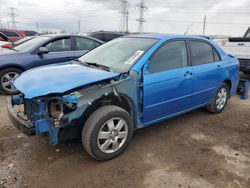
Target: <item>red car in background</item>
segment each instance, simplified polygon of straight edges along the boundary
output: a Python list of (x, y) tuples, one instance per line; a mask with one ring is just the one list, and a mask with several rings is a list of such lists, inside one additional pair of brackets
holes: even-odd
[[(38, 33), (34, 31), (19, 30), (7, 29), (0, 29), (0, 33), (1, 33), (7, 37), (9, 42), (14, 42), (18, 40), (27, 36), (33, 36), (38, 35)], [(0, 36), (0, 41), (6, 41), (6, 39), (4, 39), (4, 38)]]

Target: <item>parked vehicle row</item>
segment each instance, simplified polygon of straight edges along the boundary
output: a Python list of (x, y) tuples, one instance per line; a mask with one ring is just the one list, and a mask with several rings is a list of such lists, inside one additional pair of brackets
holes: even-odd
[[(34, 31), (21, 30), (5, 29), (0, 29), (0, 34), (6, 35), (4, 36), (8, 37), (9, 42), (13, 42), (25, 37), (30, 36), (34, 36), (38, 35), (38, 33)], [(0, 41), (5, 41), (5, 39), (1, 37), (1, 35), (0, 36)]]
[(10, 49), (2, 50), (0, 53), (0, 91), (6, 94), (16, 94), (17, 92), (16, 88), (13, 86), (12, 82), (23, 72), (29, 69), (36, 67), (50, 64), (59, 63), (79, 58), (80, 56), (102, 44), (103, 42), (97, 39), (92, 38), (83, 36), (75, 35), (46, 35), (44, 36), (32, 37), (23, 39), (14, 47)]
[[(134, 130), (150, 126), (161, 121), (205, 106), (210, 113), (219, 113), (223, 111), (229, 98), (235, 94), (239, 80), (239, 61), (234, 57), (227, 54), (211, 40), (201, 37), (182, 35), (167, 35), (151, 34), (149, 35), (139, 35), (125, 36), (115, 39), (96, 48), (74, 61), (68, 61), (64, 63), (35, 68), (25, 72), (14, 81), (14, 86), (22, 93), (8, 98), (7, 104), (9, 117), (14, 125), (27, 135), (42, 134), (48, 136), (51, 144), (57, 144), (64, 139), (81, 138), (85, 150), (93, 157), (98, 160), (109, 160), (121, 154), (131, 142)], [(64, 60), (66, 50), (77, 50), (80, 45), (77, 41), (81, 37), (75, 36), (69, 36), (58, 39), (54, 42), (48, 42), (49, 37), (39, 37), (18, 48), (13, 49), (17, 51), (25, 48), (37, 60), (36, 64), (44, 65), (44, 58), (47, 63), (57, 63), (57, 61), (48, 56), (55, 48), (57, 52), (63, 51), (62, 55)], [(30, 49), (31, 43), (42, 39), (41, 44)], [(15, 106), (24, 105), (24, 111), (16, 111)], [(87, 51), (97, 46), (91, 44)], [(80, 39), (85, 43), (85, 38)], [(29, 55), (25, 61), (31, 57)], [(29, 69), (31, 65), (26, 65)]]

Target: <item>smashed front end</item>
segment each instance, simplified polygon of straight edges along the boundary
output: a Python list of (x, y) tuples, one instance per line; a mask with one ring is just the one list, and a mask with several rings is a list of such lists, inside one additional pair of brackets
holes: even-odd
[(28, 136), (31, 136), (37, 134), (43, 134), (49, 137), (51, 144), (58, 144), (58, 133), (60, 128), (66, 127), (71, 124), (71, 119), (67, 115), (76, 110), (77, 106), (77, 99), (74, 94), (63, 96), (47, 96), (37, 98), (29, 99), (25, 99), (23, 95), (21, 94), (17, 96), (8, 97), (7, 101), (7, 105), (8, 113), (10, 119), (15, 126), (22, 132)]

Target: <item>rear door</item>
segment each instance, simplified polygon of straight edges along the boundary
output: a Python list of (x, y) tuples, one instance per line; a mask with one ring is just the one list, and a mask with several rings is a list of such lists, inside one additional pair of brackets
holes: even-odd
[(188, 62), (188, 55), (185, 41), (183, 40), (174, 41), (168, 42), (158, 49), (158, 51), (154, 54), (150, 60), (149, 65), (149, 72), (144, 71), (143, 80), (143, 124), (150, 124), (157, 121), (167, 117), (172, 116), (189, 109), (191, 105), (193, 84), (192, 68)]
[(214, 48), (212, 45), (205, 41), (201, 40), (189, 40), (189, 46), (191, 57), (191, 61), (193, 68), (194, 83), (194, 87), (192, 101), (192, 105), (195, 106), (203, 105), (208, 103), (212, 98), (223, 80), (223, 75), (222, 62), (220, 57), (218, 53)]
[(100, 45), (101, 45), (100, 43), (94, 40), (88, 38), (80, 37), (75, 37), (74, 44), (75, 42), (75, 57), (76, 59), (83, 55), (89, 51), (95, 48)]
[(51, 64), (59, 63), (64, 62), (75, 59), (75, 53), (73, 49), (71, 37), (64, 37), (62, 38), (56, 39), (49, 42), (43, 45), (45, 47), (49, 50), (49, 53), (45, 54), (35, 54), (34, 63), (35, 66), (41, 66)]

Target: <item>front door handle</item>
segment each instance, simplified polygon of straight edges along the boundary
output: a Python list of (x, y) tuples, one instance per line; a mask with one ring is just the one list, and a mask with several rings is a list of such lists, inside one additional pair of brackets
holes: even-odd
[(192, 72), (188, 71), (186, 71), (184, 75), (185, 77), (189, 78), (194, 74)]

